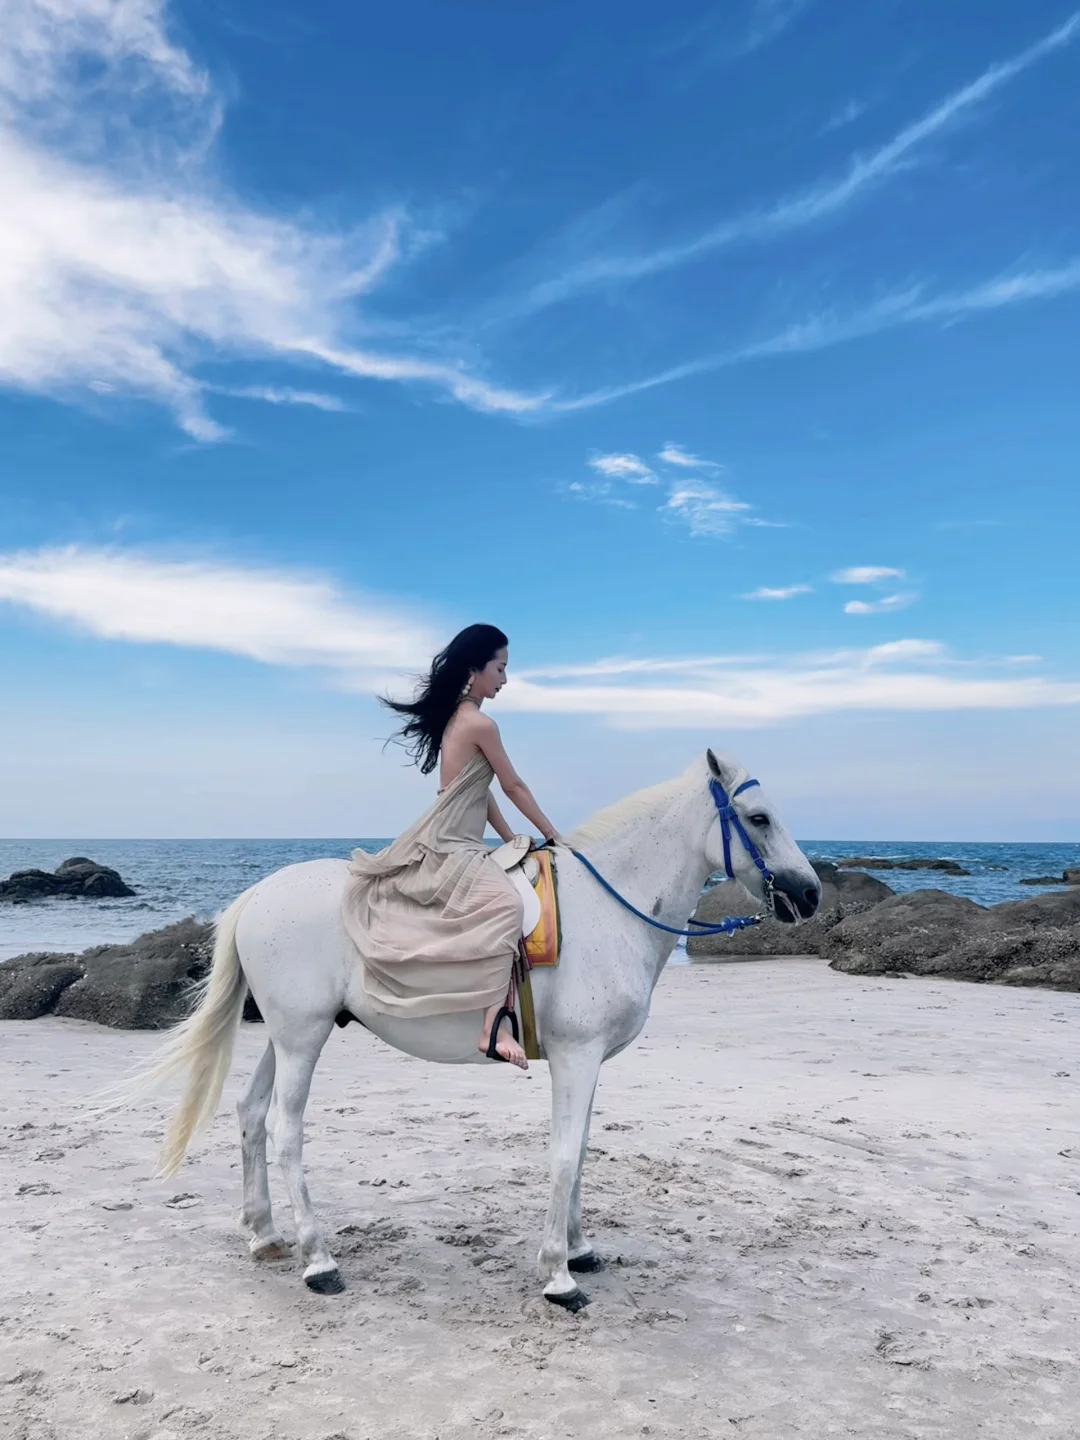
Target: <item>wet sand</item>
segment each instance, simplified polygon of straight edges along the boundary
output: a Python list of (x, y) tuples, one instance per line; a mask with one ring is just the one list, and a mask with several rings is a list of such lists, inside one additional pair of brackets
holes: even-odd
[[(429, 1067), (385, 1049), (353, 1027), (331, 1036), (312, 1089), (306, 1157), (313, 1194), (349, 1288), (340, 1298), (307, 1293), (292, 1260), (257, 1267), (237, 1231), (239, 1155), (231, 1104), (263, 1046), (261, 1027), (244, 1025), (222, 1113), (173, 1181), (149, 1178), (167, 1099), (101, 1121), (82, 1114), (78, 1101), (153, 1052), (161, 1038), (58, 1020), (0, 1024), (0, 1205), (6, 1236), (0, 1300), (0, 1435), (16, 1440), (463, 1440), (467, 1437), (824, 1437), (1068, 1438), (1080, 1434), (1080, 1070), (1076, 1039), (1080, 995), (832, 974), (820, 960), (784, 960), (668, 970), (643, 1039), (603, 1070), (585, 1179), (585, 1213), (609, 1271), (586, 1280), (593, 1306), (572, 1318), (541, 1299), (533, 1267), (546, 1198), (547, 1072)], [(272, 1171), (278, 1225), (293, 1233), (282, 1185)]]

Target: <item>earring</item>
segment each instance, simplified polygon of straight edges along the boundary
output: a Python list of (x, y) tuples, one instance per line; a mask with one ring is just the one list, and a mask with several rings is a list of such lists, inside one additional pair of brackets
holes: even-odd
[(473, 680), (473, 674), (470, 674), (465, 684), (461, 693), (460, 700), (463, 701), (471, 698), (471, 688)]

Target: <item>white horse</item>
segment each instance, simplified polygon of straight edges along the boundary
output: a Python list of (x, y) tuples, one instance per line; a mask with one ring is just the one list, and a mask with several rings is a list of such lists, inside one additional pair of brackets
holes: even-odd
[[(176, 1073), (187, 1071), (187, 1087), (166, 1136), (160, 1174), (172, 1174), (182, 1162), (192, 1135), (216, 1111), (249, 988), (265, 1022), (269, 1042), (239, 1108), (243, 1167), (242, 1221), (255, 1258), (281, 1258), (287, 1248), (272, 1219), (266, 1159), (267, 1117), (294, 1213), (297, 1243), (307, 1285), (319, 1293), (338, 1293), (344, 1285), (313, 1211), (302, 1166), (303, 1116), (316, 1063), (335, 1022), (351, 1018), (400, 1052), (442, 1063), (491, 1063), (476, 1051), (479, 1012), (403, 1021), (376, 1014), (365, 995), (361, 960), (346, 935), (339, 912), (348, 877), (346, 861), (326, 859), (285, 866), (246, 891), (219, 917), (212, 967), (199, 1007), (173, 1034), (159, 1060), (133, 1093), (146, 1093)], [(674, 936), (631, 913), (606, 891), (570, 851), (556, 851), (562, 937), (559, 966), (532, 972), (537, 1041), (549, 1065), (552, 1086), (551, 1191), (538, 1265), (545, 1297), (574, 1311), (589, 1302), (572, 1275), (604, 1268), (582, 1230), (580, 1184), (595, 1089), (601, 1064), (627, 1047), (643, 1029), (655, 984), (674, 946)], [(818, 879), (760, 789), (739, 766), (708, 751), (680, 777), (639, 792), (603, 811), (573, 834), (573, 844), (635, 909), (676, 931), (684, 926), (710, 873), (725, 867), (783, 922), (812, 916), (821, 894)]]

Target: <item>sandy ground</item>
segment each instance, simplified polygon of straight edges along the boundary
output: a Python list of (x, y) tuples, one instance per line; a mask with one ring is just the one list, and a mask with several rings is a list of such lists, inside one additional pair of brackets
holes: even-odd
[[(540, 1299), (532, 1268), (545, 1202), (546, 1070), (432, 1069), (381, 1047), (352, 1026), (329, 1041), (308, 1112), (311, 1186), (350, 1287), (340, 1298), (308, 1294), (292, 1261), (257, 1267), (234, 1227), (240, 1177), (233, 1116), (225, 1109), (175, 1181), (148, 1178), (165, 1102), (101, 1122), (80, 1114), (79, 1099), (152, 1051), (156, 1038), (56, 1020), (0, 1024), (0, 1204), (7, 1236), (0, 1282), (0, 1433), (8, 1440), (368, 1440), (539, 1437), (1000, 1437), (1080, 1435), (1080, 1123), (1079, 996), (914, 980), (865, 980), (833, 974), (818, 960), (787, 960), (669, 970), (644, 1037), (603, 1072), (586, 1178), (586, 1211), (609, 1271), (588, 1279), (594, 1305), (573, 1318)], [(229, 1099), (262, 1048), (260, 1027), (243, 1027)], [(293, 1230), (275, 1174), (279, 1225)]]

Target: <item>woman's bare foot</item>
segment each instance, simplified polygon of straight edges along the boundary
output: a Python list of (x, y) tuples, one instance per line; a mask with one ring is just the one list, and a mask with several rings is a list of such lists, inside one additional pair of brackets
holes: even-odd
[[(495, 1044), (495, 1050), (504, 1060), (517, 1066), (523, 1070), (528, 1070), (528, 1063), (523, 1048), (501, 1024)], [(480, 1052), (486, 1055), (490, 1044), (492, 1026), (500, 1007), (494, 1005), (484, 1014), (484, 1024), (479, 1038), (477, 1047)]]

